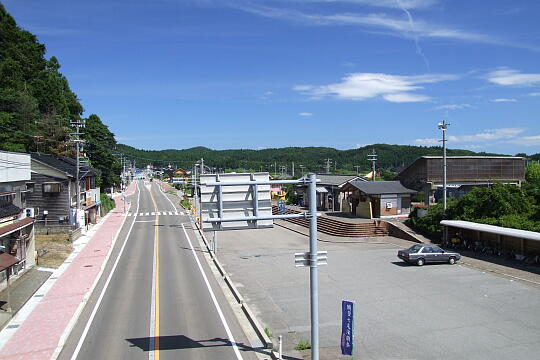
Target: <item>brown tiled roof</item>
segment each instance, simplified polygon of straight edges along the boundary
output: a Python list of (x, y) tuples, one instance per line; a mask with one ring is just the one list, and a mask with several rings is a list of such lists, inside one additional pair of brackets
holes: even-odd
[(20, 261), (15, 257), (6, 253), (2, 253), (1, 255), (0, 253), (0, 271), (2, 271), (14, 265)]
[(1, 227), (0, 228), (0, 237), (23, 228), (34, 222), (34, 218), (26, 218), (21, 220), (20, 220), (11, 224)]

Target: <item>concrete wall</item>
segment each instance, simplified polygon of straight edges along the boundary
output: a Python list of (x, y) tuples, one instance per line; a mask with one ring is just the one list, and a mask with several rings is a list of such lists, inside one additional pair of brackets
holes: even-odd
[(0, 151), (0, 183), (12, 182), (21, 181), (26, 181), (30, 180), (30, 154), (19, 153)]

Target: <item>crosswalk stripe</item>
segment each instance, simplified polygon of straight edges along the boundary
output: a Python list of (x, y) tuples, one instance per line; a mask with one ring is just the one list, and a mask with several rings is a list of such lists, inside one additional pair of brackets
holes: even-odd
[(149, 215), (148, 211), (146, 214), (145, 212), (145, 216), (148, 216)]
[(141, 212), (140, 214), (139, 212), (139, 216), (143, 216), (145, 214)]
[(169, 210), (168, 215), (172, 215), (172, 212), (170, 211)]
[(151, 215), (154, 216), (155, 214), (155, 212), (151, 212)]

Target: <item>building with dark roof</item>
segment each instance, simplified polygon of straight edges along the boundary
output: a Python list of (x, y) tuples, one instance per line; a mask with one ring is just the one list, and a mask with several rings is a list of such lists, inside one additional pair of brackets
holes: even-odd
[[(487, 186), (496, 182), (520, 185), (525, 179), (526, 159), (521, 157), (485, 156), (447, 156), (447, 181), (448, 195), (457, 197), (465, 193), (475, 186)], [(443, 156), (424, 156), (417, 159), (398, 174), (398, 179), (407, 187), (424, 192), (426, 205), (434, 198), (442, 198), (443, 176)]]
[[(321, 182), (317, 182), (316, 192), (317, 190), (317, 209), (324, 211), (341, 211), (341, 205), (343, 200), (342, 196), (341, 189), (348, 182), (353, 180), (364, 181), (359, 175), (349, 174), (317, 174), (317, 178)], [(303, 206), (309, 206), (308, 196), (307, 195), (308, 187), (303, 185), (304, 186), (299, 186), (299, 194), (303, 199)]]
[[(101, 212), (100, 206), (100, 191), (96, 184), (96, 172), (93, 168), (83, 165), (79, 167), (79, 180), (76, 180), (77, 171), (76, 160), (63, 156), (38, 153), (31, 153), (31, 181), (27, 198), (28, 207), (33, 208), (36, 216), (38, 226), (63, 224), (64, 225), (76, 225), (80, 226), (90, 223), (95, 223)], [(77, 202), (79, 203), (80, 213), (76, 215)], [(77, 185), (80, 189), (80, 196), (77, 200)]]
[(386, 217), (405, 216), (410, 213), (411, 201), (411, 197), (416, 191), (405, 187), (398, 181), (364, 181), (354, 180), (349, 182), (341, 188), (345, 200), (342, 207), (342, 212), (354, 214), (360, 217), (369, 218), (377, 218)]

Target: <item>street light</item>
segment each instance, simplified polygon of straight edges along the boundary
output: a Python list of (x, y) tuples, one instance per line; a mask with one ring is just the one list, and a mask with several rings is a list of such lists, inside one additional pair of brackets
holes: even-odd
[(443, 215), (446, 215), (447, 205), (447, 169), (446, 146), (446, 134), (447, 126), (451, 124), (446, 122), (446, 121), (447, 120), (443, 120), (443, 122), (438, 124), (438, 128), (442, 130), (442, 134), (443, 136), (442, 140), (443, 146)]

